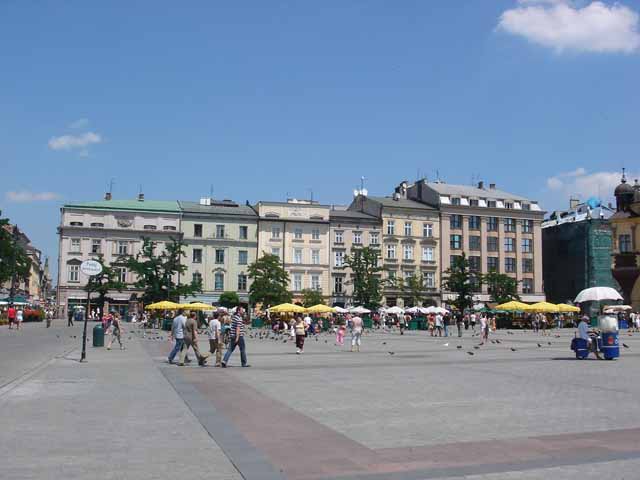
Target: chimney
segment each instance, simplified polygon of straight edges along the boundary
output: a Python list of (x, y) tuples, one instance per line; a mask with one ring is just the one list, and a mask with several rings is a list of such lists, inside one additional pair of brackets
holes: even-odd
[(484, 189), (484, 183), (483, 181), (479, 181), (478, 184), (478, 189)]
[(112, 200), (112, 196), (111, 192), (106, 192), (104, 198), (107, 202), (108, 201)]
[(495, 190), (496, 188), (496, 184), (494, 183), (490, 183), (489, 185), (489, 189), (491, 190)]
[(575, 197), (571, 196), (573, 197), (570, 197), (569, 204), (570, 209), (576, 209), (579, 203), (579, 199)]
[(144, 200), (144, 193), (139, 193), (137, 197), (137, 199), (139, 202), (143, 202)]

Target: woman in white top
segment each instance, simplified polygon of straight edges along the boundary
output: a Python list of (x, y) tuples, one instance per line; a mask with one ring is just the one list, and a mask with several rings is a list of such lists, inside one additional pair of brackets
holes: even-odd
[(16, 313), (16, 315), (17, 329), (19, 330), (23, 321), (23, 311), (22, 309), (18, 309)]

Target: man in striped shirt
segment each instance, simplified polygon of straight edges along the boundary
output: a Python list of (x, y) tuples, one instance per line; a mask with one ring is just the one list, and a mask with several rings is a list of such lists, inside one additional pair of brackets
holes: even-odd
[(230, 337), (228, 349), (221, 364), (223, 368), (227, 368), (227, 363), (232, 353), (238, 345), (240, 350), (242, 367), (251, 367), (247, 362), (244, 337), (245, 329), (243, 316), (244, 312), (243, 307), (237, 307), (234, 316), (233, 314), (230, 333)]

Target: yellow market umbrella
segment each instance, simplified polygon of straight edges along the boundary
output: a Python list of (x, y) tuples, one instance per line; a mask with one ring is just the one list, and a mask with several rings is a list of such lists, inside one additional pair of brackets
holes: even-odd
[(301, 306), (289, 303), (285, 303), (269, 308), (269, 313), (305, 313), (305, 308)]
[(176, 310), (182, 308), (182, 305), (169, 301), (162, 301), (150, 304), (145, 307), (146, 310)]
[(306, 313), (333, 313), (336, 311), (335, 308), (322, 304), (320, 304), (307, 308), (306, 309)]
[(564, 304), (559, 304), (557, 305), (559, 313), (560, 312), (576, 312), (576, 313), (580, 312), (580, 308), (572, 305)]
[(200, 302), (193, 302), (195, 303), (185, 304), (180, 304), (180, 307), (184, 309), (195, 310), (204, 311), (206, 310), (213, 311), (217, 310), (217, 307), (207, 304)]
[(558, 313), (559, 311), (558, 306), (554, 304), (547, 302), (539, 302), (529, 306), (531, 311), (543, 313)]
[(515, 301), (511, 301), (497, 306), (496, 305), (495, 310), (508, 311), (530, 311), (530, 305), (521, 302)]

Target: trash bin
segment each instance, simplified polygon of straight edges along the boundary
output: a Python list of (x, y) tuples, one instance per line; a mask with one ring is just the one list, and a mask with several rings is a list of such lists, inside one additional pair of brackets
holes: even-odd
[(608, 360), (611, 360), (620, 356), (618, 326), (617, 317), (605, 315), (598, 318), (601, 335), (601, 345), (600, 345), (604, 358)]
[(165, 331), (171, 331), (172, 327), (172, 320), (168, 318), (164, 318), (162, 322), (162, 330)]
[(252, 327), (255, 328), (262, 328), (263, 326), (263, 319), (259, 317), (252, 319)]
[(363, 324), (364, 328), (369, 328), (369, 329), (373, 327), (373, 323), (371, 317), (365, 317), (363, 320)]
[(102, 326), (102, 324), (98, 324), (94, 326), (93, 331), (93, 347), (103, 347), (104, 345), (104, 330)]
[(418, 321), (417, 319), (413, 319), (409, 321), (409, 330), (417, 330), (418, 328)]

